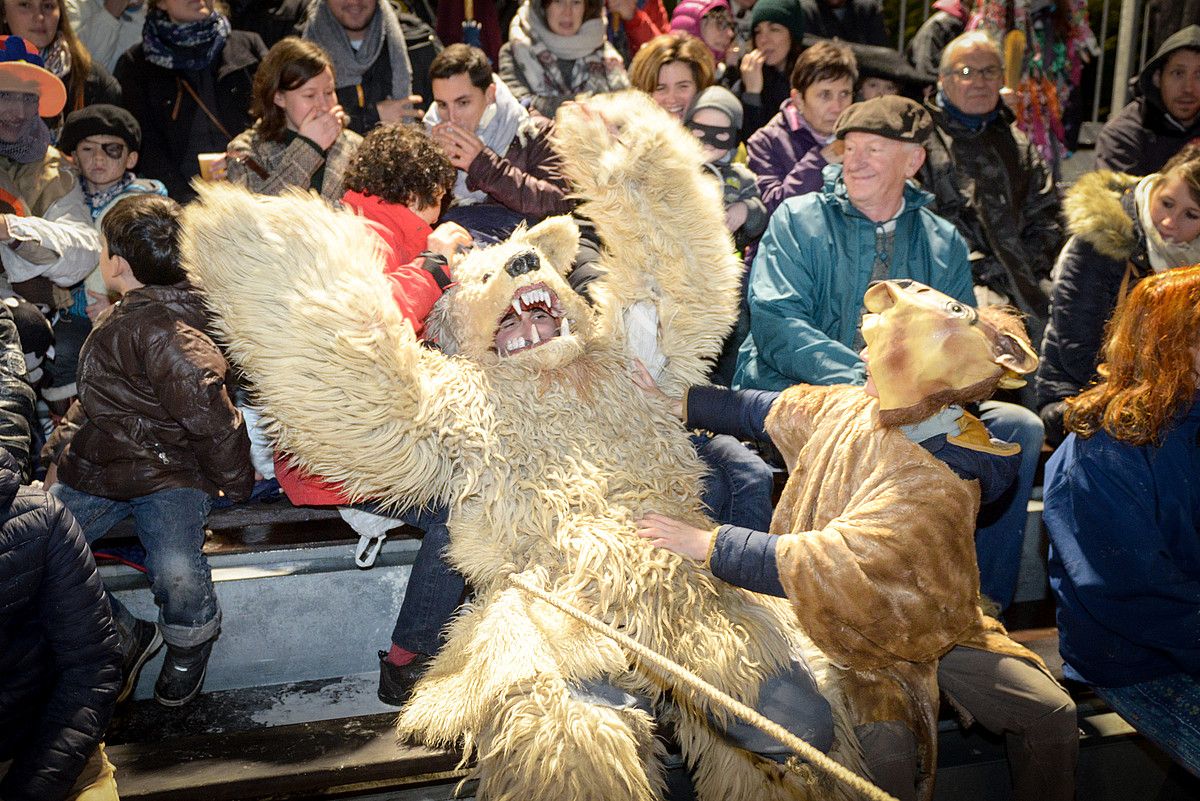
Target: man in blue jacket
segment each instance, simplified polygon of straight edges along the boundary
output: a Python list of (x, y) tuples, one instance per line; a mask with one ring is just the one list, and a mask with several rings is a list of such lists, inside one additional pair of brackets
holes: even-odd
[[(967, 244), (953, 225), (926, 208), (934, 196), (907, 183), (923, 166), (926, 154), (923, 144), (933, 132), (932, 118), (918, 103), (899, 96), (884, 96), (850, 106), (838, 120), (834, 135), (844, 143), (843, 164), (826, 167), (824, 190), (786, 200), (773, 215), (755, 257), (748, 284), (750, 332), (742, 345), (733, 384), (737, 388), (780, 391), (794, 384), (864, 384), (867, 370), (859, 354), (864, 344), (859, 329), (864, 294), (872, 280), (913, 279), (973, 307), (975, 303)], [(1022, 445), (1023, 456), (1016, 483), (996, 504), (983, 510), (976, 540), (982, 591), (1002, 610), (1012, 601), (1017, 581), (1027, 506), (1044, 432), (1038, 416), (1012, 404), (990, 401), (980, 406), (980, 416), (994, 437)]]

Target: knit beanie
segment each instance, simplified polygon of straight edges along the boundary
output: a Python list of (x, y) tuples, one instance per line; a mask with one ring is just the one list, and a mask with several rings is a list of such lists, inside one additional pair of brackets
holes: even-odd
[(670, 28), (672, 32), (684, 32), (701, 39), (700, 23), (703, 17), (715, 9), (719, 8), (730, 9), (728, 0), (680, 0), (672, 13), (670, 21)]
[(714, 108), (724, 113), (731, 121), (731, 128), (735, 131), (740, 131), (743, 119), (743, 112), (742, 105), (734, 94), (722, 86), (716, 85), (706, 88), (697, 95), (687, 113), (685, 121), (690, 123), (696, 112), (704, 108)]
[(800, 0), (757, 0), (751, 11), (751, 29), (752, 33), (760, 22), (768, 21), (782, 25), (788, 28), (791, 34), (793, 45), (799, 45), (804, 35), (804, 16)]

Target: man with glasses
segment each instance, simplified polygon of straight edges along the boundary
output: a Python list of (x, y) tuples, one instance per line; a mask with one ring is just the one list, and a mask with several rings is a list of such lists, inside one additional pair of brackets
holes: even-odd
[[(918, 178), (937, 197), (932, 210), (954, 223), (967, 243), (978, 305), (1012, 304), (1023, 313), (1033, 343), (1040, 343), (1048, 314), (1051, 269), (1065, 239), (1060, 218), (1060, 201), (1052, 175), (1029, 139), (1013, 126), (1014, 115), (1002, 100), (1003, 64), (999, 46), (983, 31), (971, 31), (952, 40), (942, 53), (937, 95), (925, 103), (935, 127), (926, 145), (929, 154)], [(1003, 610), (1011, 603), (1017, 582), (1028, 501), (1045, 432), (1039, 417), (1027, 408), (993, 401), (980, 411), (993, 435), (1022, 445), (1022, 459), (1016, 484), (1004, 499), (983, 509), (976, 539), (982, 591)], [(1032, 394), (1020, 396), (1025, 407), (1033, 405)]]

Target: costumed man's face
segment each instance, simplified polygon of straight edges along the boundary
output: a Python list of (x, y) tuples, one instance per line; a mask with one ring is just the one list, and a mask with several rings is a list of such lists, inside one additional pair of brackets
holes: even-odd
[(450, 122), (467, 132), (476, 132), (488, 107), (495, 102), (496, 89), (494, 83), (488, 86), (486, 90), (476, 87), (471, 81), (468, 73), (464, 72), (445, 78), (432, 80), (432, 92), (439, 116), (443, 122)]
[(1200, 52), (1182, 49), (1170, 55), (1159, 73), (1152, 77), (1153, 83), (1159, 88), (1165, 107), (1174, 119), (1186, 125), (1191, 123), (1200, 113)]
[(531, 349), (557, 336), (559, 332), (559, 322), (548, 309), (541, 308), (540, 303), (532, 308), (522, 310), (519, 314), (515, 311), (511, 311), (502, 319), (497, 330), (495, 342), (497, 353), (502, 356), (507, 356), (519, 351)]
[(1010, 387), (1023, 385), (1018, 376), (1035, 370), (1038, 359), (1027, 342), (1002, 331), (984, 320), (974, 308), (922, 284), (910, 281), (888, 281), (873, 284), (863, 299), (868, 312), (863, 318), (862, 333), (867, 346), (862, 354), (869, 373), (865, 392), (879, 398), (881, 412), (915, 411), (898, 422), (918, 422), (951, 402), (967, 402), (967, 395), (983, 393), (986, 398), (997, 386)]
[(39, 97), (36, 93), (30, 93), (7, 91), (0, 91), (0, 141), (14, 144), (20, 142), (27, 133), (29, 129), (30, 122), (36, 118), (38, 113)]
[(1001, 100), (999, 94), (1003, 81), (1003, 70), (1001, 61), (994, 51), (985, 46), (972, 46), (958, 50), (947, 73), (938, 81), (949, 102), (966, 114), (983, 115), (992, 112)]

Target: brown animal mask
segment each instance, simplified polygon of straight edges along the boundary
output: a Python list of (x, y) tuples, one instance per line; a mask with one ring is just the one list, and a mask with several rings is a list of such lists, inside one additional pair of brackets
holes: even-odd
[(1016, 388), (1026, 384), (1021, 376), (1036, 370), (1038, 360), (1018, 318), (1011, 312), (998, 309), (978, 310), (916, 281), (885, 281), (871, 285), (863, 299), (867, 309), (861, 329), (868, 348), (863, 353), (869, 372), (867, 391), (879, 397), (881, 421), (887, 426), (919, 422), (952, 403), (968, 403), (988, 398), (998, 388)]

